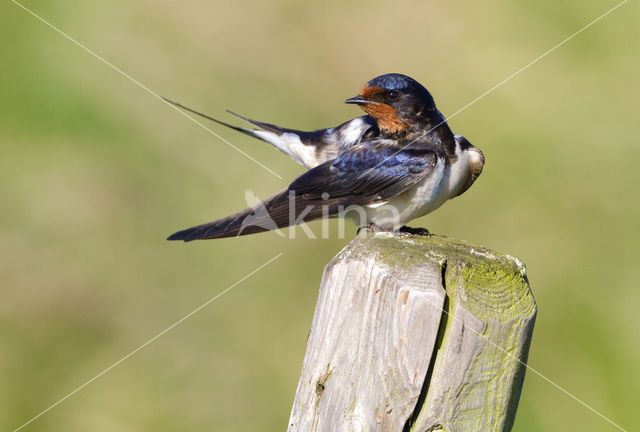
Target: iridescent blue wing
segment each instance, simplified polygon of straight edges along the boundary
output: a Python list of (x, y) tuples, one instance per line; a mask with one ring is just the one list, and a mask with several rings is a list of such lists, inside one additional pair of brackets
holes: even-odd
[(405, 148), (393, 146), (386, 142), (370, 143), (362, 145), (340, 155), (335, 159), (322, 164), (299, 177), (289, 186), (289, 190), (294, 191), (305, 199), (310, 200), (321, 198), (326, 199), (352, 196), (357, 197), (369, 197), (372, 202), (386, 200), (405, 191), (429, 174), (436, 165), (437, 157), (434, 151), (416, 146), (409, 146)]
[(324, 217), (332, 217), (337, 215), (349, 205), (365, 205), (390, 199), (408, 189), (432, 172), (437, 160), (435, 152), (415, 147), (406, 148), (392, 147), (390, 142), (378, 142), (366, 142), (336, 158), (312, 169), (298, 178), (286, 189), (262, 202), (259, 206), (247, 209), (230, 216), (180, 231), (170, 236), (168, 240), (182, 240), (186, 241), (237, 236), (272, 230)]

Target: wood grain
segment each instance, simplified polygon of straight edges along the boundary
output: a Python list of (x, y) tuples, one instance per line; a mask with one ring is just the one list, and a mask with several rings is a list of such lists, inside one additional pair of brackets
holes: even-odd
[(362, 231), (359, 236), (334, 258), (325, 268), (298, 387), (288, 427), (288, 431), (508, 431), (512, 427), (525, 371), (523, 364), (527, 357), (536, 311), (523, 266), (517, 259), (466, 243), (442, 237), (422, 237)]

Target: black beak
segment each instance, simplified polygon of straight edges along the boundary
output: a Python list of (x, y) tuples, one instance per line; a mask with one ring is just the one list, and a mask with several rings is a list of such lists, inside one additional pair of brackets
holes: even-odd
[(365, 104), (372, 103), (372, 101), (369, 101), (363, 98), (362, 95), (358, 95), (358, 96), (353, 97), (346, 100), (345, 99), (345, 103), (350, 104), (356, 104), (361, 105)]

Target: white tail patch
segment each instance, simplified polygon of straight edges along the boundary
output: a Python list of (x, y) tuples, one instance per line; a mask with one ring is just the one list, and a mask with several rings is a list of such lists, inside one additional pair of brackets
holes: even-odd
[(272, 132), (260, 130), (256, 130), (252, 132), (257, 136), (274, 146), (300, 164), (308, 168), (312, 168), (320, 164), (323, 161), (319, 161), (316, 155), (316, 147), (309, 145), (305, 145), (297, 134), (289, 132), (279, 135)]

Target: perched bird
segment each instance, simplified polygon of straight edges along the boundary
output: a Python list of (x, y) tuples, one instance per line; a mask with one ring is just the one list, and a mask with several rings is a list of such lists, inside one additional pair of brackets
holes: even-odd
[(393, 73), (379, 76), (366, 83), (358, 95), (344, 102), (360, 106), (368, 115), (353, 119), (336, 127), (309, 132), (287, 129), (235, 115), (258, 129), (233, 126), (171, 101), (175, 105), (231, 128), (270, 143), (309, 170), (294, 180), (288, 188), (252, 207), (227, 217), (177, 232), (167, 239), (186, 241), (239, 236), (281, 228), (320, 218), (343, 216), (351, 217), (359, 225), (387, 231), (403, 231), (416, 234), (428, 234), (428, 230), (405, 227), (406, 222), (431, 212), (448, 200), (465, 192), (483, 171), (484, 154), (463, 137), (452, 133), (444, 117), (438, 110), (430, 93), (420, 83), (405, 75)]

